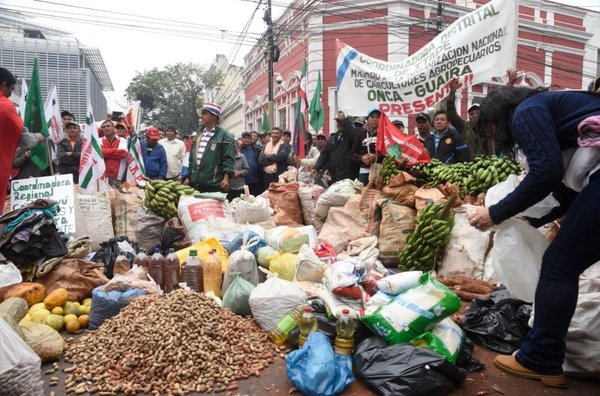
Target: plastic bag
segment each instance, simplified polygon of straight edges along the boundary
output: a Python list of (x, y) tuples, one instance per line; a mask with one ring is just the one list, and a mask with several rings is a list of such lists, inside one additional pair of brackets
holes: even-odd
[(243, 196), (239, 199), (234, 199), (231, 205), (234, 212), (233, 217), (236, 223), (240, 224), (244, 224), (248, 223), (253, 224), (269, 220), (271, 217), (271, 211), (268, 200), (262, 197)]
[(461, 326), (466, 334), (477, 344), (503, 354), (510, 354), (519, 348), (529, 330), (527, 323), (531, 313), (531, 305), (512, 297), (506, 290), (493, 292), (489, 300), (473, 300), (469, 308), (465, 312), (465, 318)]
[(302, 245), (307, 244), (314, 248), (317, 243), (317, 236), (316, 231), (313, 226), (295, 227), (280, 226), (273, 229), (265, 231), (265, 241), (271, 246), (283, 252), (293, 253), (297, 253)]
[(256, 286), (247, 281), (237, 273), (233, 272), (231, 275), (233, 279), (223, 296), (223, 307), (231, 309), (235, 313), (242, 316), (251, 315), (251, 310), (249, 304), (249, 298), (252, 291)]
[[(485, 198), (485, 207), (489, 207), (496, 204), (509, 194), (514, 191), (520, 182), (518, 177), (512, 173), (505, 181), (499, 183), (487, 190)], [(515, 216), (523, 216), (535, 218), (540, 218), (546, 215), (554, 208), (559, 206), (558, 202), (551, 194), (544, 198), (544, 199)]]
[(359, 281), (359, 277), (356, 271), (356, 266), (359, 260), (353, 259), (347, 259), (349, 260), (337, 261), (324, 271), (324, 282), (329, 289), (332, 290), (342, 287), (353, 286)]
[(100, 263), (104, 263), (104, 273), (106, 277), (111, 278), (113, 277), (113, 268), (116, 257), (121, 253), (125, 255), (131, 263), (135, 257), (135, 247), (138, 246), (126, 236), (122, 236), (117, 238), (113, 238), (100, 244), (100, 248), (94, 255), (91, 260)]
[(19, 270), (13, 263), (10, 262), (6, 264), (0, 264), (0, 288), (22, 282), (22, 278), (21, 274)]
[(424, 274), (420, 279), (420, 286), (415, 287), (398, 296), (391, 302), (379, 308), (375, 312), (360, 317), (361, 321), (382, 338), (390, 345), (407, 342), (420, 335), (429, 327), (455, 312), (461, 307), (460, 299), (449, 289), (444, 285), (429, 276), (431, 274)]
[(314, 214), (321, 219), (326, 219), (328, 215), (330, 207), (335, 206), (344, 206), (350, 197), (358, 191), (362, 187), (362, 183), (348, 179), (344, 179), (335, 183), (320, 195), (314, 210)]
[(524, 221), (517, 219), (508, 219), (499, 225), (494, 237), (494, 245), (489, 254), (492, 264), (500, 280), (515, 297), (526, 302), (533, 302), (543, 255), (548, 246), (548, 242), (541, 232)]
[(189, 247), (175, 252), (179, 259), (180, 263), (184, 263), (188, 259), (190, 250), (196, 250), (201, 261), (203, 261), (207, 259), (212, 249), (216, 249), (221, 262), (222, 273), (226, 271), (228, 263), (228, 254), (226, 250), (220, 242), (215, 238), (208, 238), (206, 239), (195, 243)]
[(260, 239), (257, 235), (248, 240), (248, 233), (244, 233), (244, 241), (241, 247), (241, 249), (234, 252), (229, 256), (227, 269), (223, 280), (222, 289), (222, 295), (224, 295), (233, 280), (231, 273), (234, 272), (250, 283), (255, 286), (259, 283), (259, 277), (256, 259), (251, 250), (254, 247), (259, 243)]
[(41, 359), (43, 363), (51, 361), (55, 361), (59, 360), (65, 347), (65, 341), (58, 331), (44, 324), (29, 321), (18, 325), (23, 333), (23, 339), (27, 344)]
[(210, 237), (214, 237), (221, 241), (228, 241), (234, 238), (239, 232), (239, 225), (234, 222), (231, 209), (227, 203), (216, 199), (208, 199), (196, 198), (192, 196), (182, 196), (179, 201), (178, 208), (178, 215), (187, 231), (192, 243), (204, 240)]
[(323, 301), (327, 309), (329, 316), (337, 318), (341, 315), (344, 309), (349, 309), (349, 316), (354, 319), (359, 319), (359, 312), (362, 310), (363, 306), (361, 301), (353, 301), (346, 299), (343, 300), (334, 294), (330, 290), (326, 289), (321, 289), (318, 293), (318, 297)]
[(306, 224), (313, 225), (317, 231), (321, 231), (320, 230), (323, 224), (323, 220), (319, 219), (314, 213), (314, 209), (318, 201), (319, 197), (325, 190), (322, 186), (316, 185), (308, 185), (300, 187), (298, 191), (298, 195), (300, 200), (304, 220)]
[(101, 285), (92, 291), (92, 308), (89, 317), (89, 329), (93, 330), (98, 328), (106, 320), (111, 318), (119, 313), (121, 309), (128, 305), (133, 299), (146, 294), (145, 291), (137, 289), (129, 289), (123, 292), (115, 290), (114, 291), (104, 292)]
[(298, 254), (296, 271), (294, 275), (294, 281), (308, 281), (320, 283), (322, 281), (324, 270), (325, 270), (324, 265), (320, 260), (312, 248), (307, 245), (302, 245)]
[(266, 246), (258, 249), (257, 256), (257, 261), (259, 265), (269, 270), (271, 259), (278, 256), (281, 253), (274, 248), (270, 246)]
[(0, 357), (0, 388), (3, 395), (10, 396), (19, 396), (23, 395), (40, 396), (44, 396), (43, 381), (41, 377), (41, 360), (36, 354), (17, 334), (5, 321), (0, 319)]
[(334, 395), (341, 393), (348, 385), (355, 381), (352, 371), (352, 361), (350, 356), (342, 356), (334, 354), (329, 338), (323, 334), (316, 332), (309, 333), (309, 335), (303, 347), (288, 354), (286, 361), (286, 370), (288, 377), (291, 381), (303, 394), (311, 396), (313, 395), (317, 396)]
[(455, 364), (460, 352), (464, 338), (464, 334), (461, 328), (449, 318), (447, 318), (433, 326), (431, 330), (417, 337), (410, 342), (412, 346), (422, 346), (436, 352), (444, 357), (450, 362)]
[(256, 237), (260, 238), (258, 242), (252, 246), (248, 247), (248, 249), (252, 254), (256, 255), (258, 251), (261, 247), (267, 246), (267, 242), (263, 239), (255, 232), (250, 230), (246, 230), (246, 231), (239, 233), (235, 238), (225, 245), (225, 247), (229, 255), (236, 251), (240, 249), (244, 243), (244, 237), (247, 233), (247, 240), (250, 240)]
[(296, 272), (297, 265), (298, 261), (298, 255), (291, 253), (283, 253), (279, 255), (271, 258), (269, 266), (269, 271), (278, 274), (279, 278), (290, 281), (292, 281)]
[(388, 276), (377, 281), (377, 288), (382, 291), (388, 294), (393, 295), (397, 295), (406, 291), (407, 290), (420, 284), (420, 278), (422, 275), (422, 271), (407, 271)]
[(291, 282), (280, 279), (274, 274), (269, 274), (271, 275), (265, 282), (260, 284), (252, 290), (249, 301), (252, 314), (263, 330), (269, 331), (291, 310), (301, 305), (307, 305), (307, 299), (305, 293), (297, 286)]
[(448, 393), (465, 379), (461, 370), (436, 353), (426, 348), (417, 348), (407, 344), (387, 346), (384, 341), (376, 337), (372, 337), (365, 340), (357, 347), (353, 357), (354, 366), (358, 374), (362, 378), (381, 395), (386, 396), (409, 395), (443, 395)]

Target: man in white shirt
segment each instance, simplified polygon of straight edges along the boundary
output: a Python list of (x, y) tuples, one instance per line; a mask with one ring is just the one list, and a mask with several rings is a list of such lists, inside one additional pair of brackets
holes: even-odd
[(167, 168), (166, 180), (177, 180), (180, 178), (183, 160), (186, 153), (186, 147), (184, 142), (176, 138), (176, 128), (173, 126), (168, 126), (165, 131), (166, 137), (158, 142), (165, 148), (167, 156), (168, 170)]

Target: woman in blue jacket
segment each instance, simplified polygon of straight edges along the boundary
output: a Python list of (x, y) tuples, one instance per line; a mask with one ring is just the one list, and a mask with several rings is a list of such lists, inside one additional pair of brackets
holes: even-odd
[[(544, 254), (536, 292), (534, 325), (519, 350), (512, 356), (497, 356), (495, 362), (497, 368), (514, 375), (541, 380), (546, 386), (564, 386), (562, 366), (565, 354), (565, 337), (577, 303), (579, 277), (582, 272), (600, 259), (598, 225), (600, 221), (600, 172), (595, 171), (598, 167), (598, 161), (584, 162), (568, 161), (574, 151), (583, 149), (578, 142), (578, 126), (585, 118), (600, 114), (600, 95), (582, 91), (567, 91), (547, 92), (543, 89), (513, 87), (493, 91), (481, 102), (479, 127), (494, 135), (501, 151), (506, 154), (514, 153), (517, 146), (526, 156), (529, 170), (524, 179), (515, 190), (498, 203), (487, 208), (481, 208), (468, 219), (472, 226), (482, 230), (516, 215), (552, 193), (561, 205), (542, 219), (526, 219), (535, 227), (566, 214), (560, 229)], [(596, 155), (598, 147), (587, 153)]]

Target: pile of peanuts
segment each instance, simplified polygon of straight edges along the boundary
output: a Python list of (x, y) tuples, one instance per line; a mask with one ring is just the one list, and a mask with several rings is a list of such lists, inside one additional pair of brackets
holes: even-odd
[(107, 321), (97, 330), (69, 343), (64, 359), (74, 365), (64, 371), (71, 373), (65, 385), (67, 393), (71, 393), (83, 383), (93, 384), (93, 390), (107, 395), (121, 393), (128, 395), (139, 393), (154, 394), (186, 394), (192, 392), (223, 392), (238, 389), (237, 380), (260, 375), (260, 371), (272, 363), (279, 352), (269, 338), (268, 333), (262, 331), (253, 319), (238, 316), (226, 309), (221, 309), (215, 301), (193, 291), (178, 290), (162, 296), (155, 295), (139, 297), (113, 318)]

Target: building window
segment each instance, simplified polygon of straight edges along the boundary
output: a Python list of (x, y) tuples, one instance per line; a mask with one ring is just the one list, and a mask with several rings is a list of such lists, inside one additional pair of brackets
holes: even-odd
[(40, 30), (28, 29), (24, 29), (24, 37), (27, 38), (42, 39), (46, 39)]
[(279, 127), (286, 131), (287, 127), (287, 110), (284, 106), (284, 108), (278, 110), (278, 113)]

